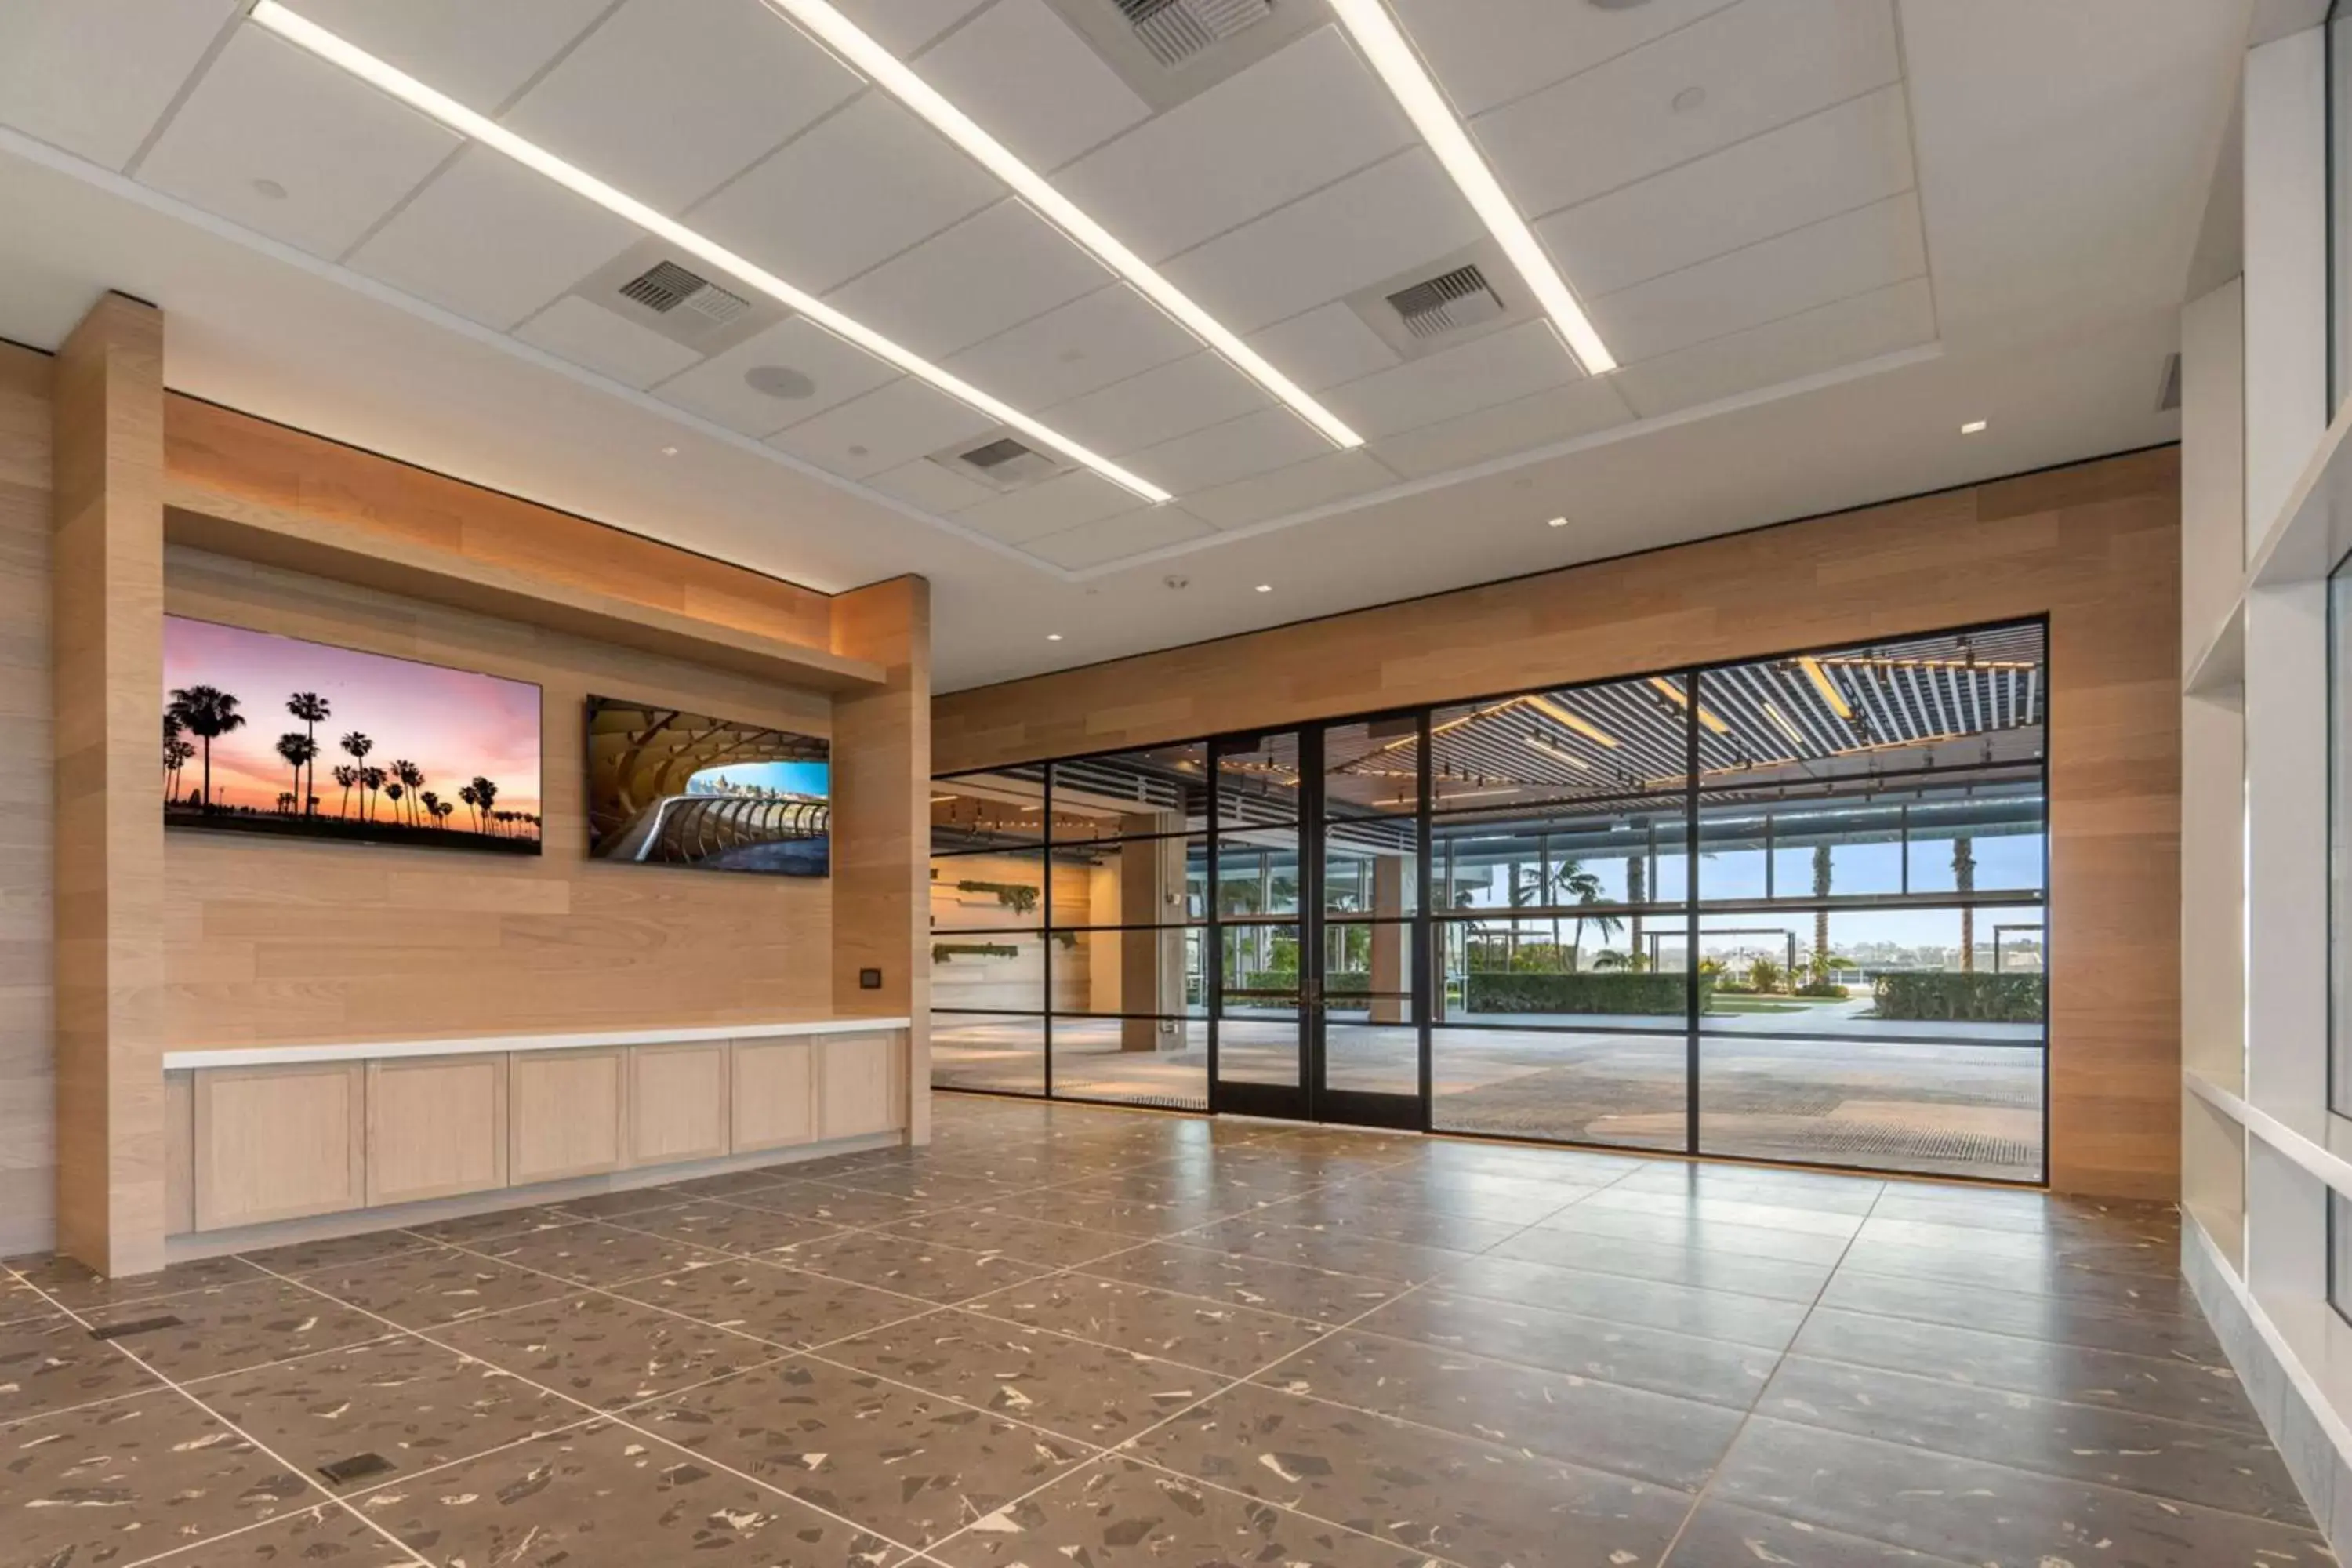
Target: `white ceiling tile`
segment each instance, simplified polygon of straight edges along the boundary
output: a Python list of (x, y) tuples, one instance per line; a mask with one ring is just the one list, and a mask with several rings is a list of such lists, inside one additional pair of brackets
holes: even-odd
[(1937, 330), (1930, 283), (1917, 278), (1626, 367), (1610, 378), (1643, 417), (1652, 417), (1812, 375), (1935, 341)]
[(881, 93), (867, 93), (780, 148), (694, 210), (689, 217), (695, 226), (801, 288), (818, 294), (1002, 198), (1003, 187), (897, 101)]
[(1191, 333), (1123, 283), (1117, 283), (1009, 330), (951, 358), (946, 367), (975, 384), (1019, 407), (1045, 408), (1199, 351), (1200, 345)]
[(129, 161), (237, 6), (234, 0), (188, 0), (165, 7), (147, 0), (12, 0), (0, 7), (0, 122), (117, 171)]
[(513, 335), (572, 363), (641, 389), (675, 374), (695, 361), (695, 352), (585, 300), (567, 295), (519, 328)]
[(1202, 351), (1047, 410), (1042, 418), (1080, 442), (1109, 456), (1118, 456), (1261, 409), (1276, 406), (1271, 399), (1216, 353)]
[(1181, 497), (1298, 463), (1332, 449), (1328, 441), (1286, 407), (1276, 407), (1192, 433), (1130, 456), (1125, 463), (1136, 472)]
[(1735, 0), (1645, 0), (1636, 5), (1588, 5), (1570, 0), (1396, 0), (1397, 8), (1413, 40), (1459, 111), (1471, 116), (1586, 70), (1731, 5)]
[(1033, 168), (1047, 173), (1149, 117), (1150, 108), (1044, 0), (996, 0), (995, 4), (921, 56), (914, 64), (920, 77)]
[(1484, 233), (1467, 205), (1427, 149), (1418, 147), (1339, 182), (1184, 254), (1162, 268), (1170, 278), (1230, 329), (1245, 332), (1339, 298), (1463, 248)]
[(1214, 528), (1172, 507), (1161, 505), (1024, 542), (1023, 548), (1029, 553), (1068, 570), (1085, 570), (1144, 552), (1214, 535)]
[(927, 459), (918, 459), (868, 478), (865, 482), (871, 488), (936, 516), (950, 516), (994, 497), (1000, 492)]
[(1635, 416), (1609, 377), (1582, 379), (1517, 400), (1378, 440), (1372, 450), (1387, 465), (1410, 478), (1423, 478), (1572, 439), (1629, 422)]
[[(1747, 0), (1558, 85), (1475, 119), (1473, 128), (1507, 190), (1525, 215), (1546, 215), (1899, 79), (1900, 69), (1890, 0)], [(1694, 88), (1704, 93), (1703, 102), (1678, 112), (1674, 101)]]
[[(140, 165), (140, 182), (321, 257), (338, 257), (463, 143), (457, 136), (331, 65), (253, 26), (232, 36)], [(286, 194), (272, 197), (256, 182), (272, 182)]]
[(1373, 439), (1511, 400), (1575, 379), (1579, 371), (1546, 320), (1536, 320), (1483, 336), (1326, 392), (1323, 400), (1362, 435)]
[(859, 89), (858, 79), (759, 0), (700, 0), (688, 7), (668, 0), (626, 0), (502, 116), (502, 123), (640, 201), (670, 214), (681, 211)]
[(1598, 296), (1910, 189), (1915, 182), (1903, 89), (1895, 85), (1864, 96), (1555, 215), (1536, 226), (1573, 286), (1587, 296)]
[(1005, 200), (860, 277), (831, 295), (827, 302), (925, 356), (939, 359), (1104, 286), (1112, 277), (1102, 266), (1017, 201)]
[(1334, 451), (1295, 466), (1183, 498), (1185, 510), (1223, 530), (1243, 527), (1385, 488), (1396, 482), (1396, 476), (1364, 450)]
[(1335, 301), (1265, 328), (1249, 337), (1249, 345), (1306, 389), (1314, 392), (1368, 375), (1402, 363), (1401, 355), (1366, 324), (1347, 303)]
[(770, 444), (850, 479), (865, 479), (995, 427), (988, 417), (917, 380), (903, 377), (875, 391), (795, 425), (769, 438)]
[(1143, 505), (1134, 494), (1087, 469), (1060, 475), (1023, 490), (999, 495), (961, 512), (958, 521), (1004, 542), (1016, 543), (1133, 510)]
[(941, 33), (980, 7), (986, 0), (834, 0), (838, 10), (901, 59), (911, 58)]
[[(899, 374), (893, 368), (802, 318), (792, 317), (687, 370), (655, 389), (659, 397), (743, 434), (763, 437), (879, 387)], [(807, 390), (796, 398), (761, 390), (754, 382), (776, 383), (772, 372), (795, 373), (805, 380)]]
[(483, 113), (494, 113), (598, 18), (610, 0), (292, 0), (290, 8), (467, 106)]
[(1597, 329), (1622, 363), (1627, 364), (1923, 274), (1927, 265), (1916, 196), (1907, 193), (1587, 302)]
[(1157, 263), (1396, 152), (1412, 141), (1412, 132), (1387, 90), (1370, 76), (1335, 26), (1317, 30), (1087, 156), (1057, 175), (1056, 185), (1139, 254)]
[(499, 154), (470, 146), (347, 258), (355, 269), (488, 325), (508, 330), (642, 237), (635, 226)]

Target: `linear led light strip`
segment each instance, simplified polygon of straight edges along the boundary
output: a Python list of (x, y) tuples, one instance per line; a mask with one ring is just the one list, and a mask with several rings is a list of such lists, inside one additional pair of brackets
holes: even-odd
[(770, 8), (800, 25), (853, 68), (907, 106), (1005, 184), (1037, 212), (1341, 448), (1362, 447), (1364, 439), (1149, 265), (882, 46), (842, 15), (828, 0), (765, 0)]
[(1473, 143), (1454, 110), (1381, 0), (1330, 0), (1333, 10), (1537, 299), (1585, 372), (1596, 375), (1614, 370), (1617, 365), (1576, 298)]
[(249, 16), (272, 33), (379, 89), (468, 139), (488, 146), (771, 297), (845, 341), (1055, 449), (1155, 505), (1172, 499), (1170, 492), (997, 399), (709, 238), (647, 206), (290, 10), (275, 0), (259, 0)]

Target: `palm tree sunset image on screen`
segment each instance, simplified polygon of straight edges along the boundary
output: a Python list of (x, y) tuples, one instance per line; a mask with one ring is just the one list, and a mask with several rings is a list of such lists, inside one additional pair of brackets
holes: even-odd
[(166, 826), (295, 837), (404, 843), (531, 855), (541, 850), (541, 692), (536, 685), (176, 616), (166, 617), (162, 762)]
[(659, 705), (591, 696), (587, 704), (590, 856), (600, 860), (818, 878), (829, 874), (830, 743), (824, 738), (767, 726), (713, 719)]

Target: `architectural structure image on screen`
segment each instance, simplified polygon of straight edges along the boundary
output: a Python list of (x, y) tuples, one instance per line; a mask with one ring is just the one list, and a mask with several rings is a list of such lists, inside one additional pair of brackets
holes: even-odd
[(541, 849), (541, 689), (535, 684), (178, 616), (165, 618), (161, 759), (166, 826), (294, 837), (383, 842), (534, 855)]
[(589, 854), (596, 859), (787, 876), (824, 877), (830, 872), (830, 742), (820, 736), (685, 712), (664, 705), (593, 696), (587, 702)]

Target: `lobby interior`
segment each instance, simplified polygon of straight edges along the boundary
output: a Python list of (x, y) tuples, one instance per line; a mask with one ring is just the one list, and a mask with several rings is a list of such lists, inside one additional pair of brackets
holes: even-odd
[(2326, 0), (93, 0), (0, 11), (0, 1568), (2322, 1568), (2352, 1547), (2352, 23)]

